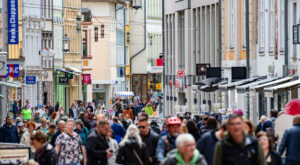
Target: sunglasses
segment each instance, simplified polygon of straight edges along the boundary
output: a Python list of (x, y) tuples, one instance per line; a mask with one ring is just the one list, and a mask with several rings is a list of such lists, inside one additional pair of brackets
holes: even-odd
[(208, 118), (203, 118), (203, 120), (208, 120)]
[(147, 127), (143, 126), (138, 126), (139, 129), (145, 129)]

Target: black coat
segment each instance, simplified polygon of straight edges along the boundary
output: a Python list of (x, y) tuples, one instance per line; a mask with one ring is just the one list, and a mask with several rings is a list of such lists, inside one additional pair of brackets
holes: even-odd
[(213, 163), (214, 155), (214, 151), (216, 143), (219, 141), (215, 135), (215, 132), (217, 131), (212, 131), (203, 135), (199, 140), (197, 144), (197, 148), (199, 151), (205, 158), (208, 164), (208, 165), (212, 165)]
[(109, 149), (109, 146), (104, 136), (98, 134), (98, 133), (95, 128), (95, 130), (88, 135), (86, 144), (87, 160), (87, 165), (107, 165), (108, 162), (106, 150)]
[(158, 134), (162, 133), (161, 132), (160, 128), (158, 126), (151, 124), (150, 126), (153, 131)]
[(35, 161), (36, 161), (41, 165), (57, 165), (58, 163), (58, 156), (55, 151), (53, 147), (49, 144), (47, 144), (40, 150), (42, 151), (37, 152), (35, 155)]
[(17, 130), (17, 127), (15, 125), (11, 125), (9, 126), (6, 124), (4, 124), (0, 129), (0, 142), (7, 143), (20, 143), (20, 138), (19, 134)]
[(130, 142), (126, 142), (125, 145), (120, 147), (117, 157), (116, 162), (120, 164), (127, 165), (141, 165), (137, 157), (134, 153), (134, 151), (136, 152), (143, 163), (148, 164), (150, 163), (150, 161), (148, 153), (144, 144), (140, 147), (137, 142), (135, 138), (130, 138)]
[(54, 134), (51, 139), (51, 140), (50, 144), (54, 147), (55, 147), (55, 143), (57, 138), (61, 133), (59, 129), (54, 133)]
[(154, 131), (150, 129), (149, 132), (148, 136), (143, 137), (142, 135), (143, 142), (145, 143), (149, 156), (152, 158), (153, 163), (151, 164), (159, 164), (156, 157), (156, 149), (158, 141), (160, 137), (159, 134), (155, 133)]

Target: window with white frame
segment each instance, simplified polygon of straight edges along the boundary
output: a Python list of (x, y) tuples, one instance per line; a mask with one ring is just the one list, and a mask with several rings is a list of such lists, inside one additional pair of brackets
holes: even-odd
[(237, 0), (231, 0), (231, 8), (230, 13), (231, 11), (230, 16), (230, 20), (231, 24), (230, 27), (231, 31), (230, 34), (231, 32), (230, 39), (230, 47), (231, 49), (234, 48), (234, 41), (235, 43), (234, 36), (235, 38), (234, 33), (235, 33), (234, 24), (234, 2)]
[(269, 51), (273, 52), (275, 47), (275, 0), (269, 0)]
[(285, 47), (283, 46), (285, 46), (284, 44), (285, 40), (284, 42), (285, 39), (284, 36), (285, 30), (285, 26), (284, 22), (285, 18), (285, 10), (284, 6), (285, 0), (280, 0), (280, 19), (278, 27), (279, 25), (279, 49), (280, 51), (284, 51)]
[(242, 3), (243, 10), (242, 11), (242, 18), (243, 22), (242, 29), (243, 30), (242, 37), (242, 48), (246, 48), (246, 0), (243, 0)]
[(265, 28), (264, 17), (264, 8), (265, 0), (259, 0), (258, 11), (259, 13), (258, 20), (259, 18), (258, 23), (258, 34), (259, 38), (258, 36), (259, 44), (259, 51), (262, 52), (264, 51), (265, 37), (264, 31), (265, 32), (264, 26)]

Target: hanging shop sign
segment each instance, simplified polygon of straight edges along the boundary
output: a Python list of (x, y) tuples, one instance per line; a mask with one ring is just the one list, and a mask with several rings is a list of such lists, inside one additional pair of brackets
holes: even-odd
[(91, 84), (91, 75), (89, 74), (82, 74), (82, 84)]
[(162, 88), (162, 83), (157, 83), (156, 86), (156, 90), (161, 90)]
[(66, 75), (65, 77), (59, 77), (59, 84), (62, 85), (68, 85), (69, 81), (69, 79)]
[(19, 66), (19, 64), (9, 64), (9, 76), (15, 78), (13, 77), (18, 77), (20, 73)]
[(7, 14), (8, 32), (8, 44), (19, 44), (19, 40), (18, 19), (18, 0), (8, 0), (7, 3)]
[(36, 84), (36, 76), (26, 76), (26, 84)]
[(163, 70), (163, 59), (151, 59), (151, 71), (154, 72), (162, 72)]
[(296, 25), (293, 25), (293, 30), (292, 28), (293, 31), (293, 35), (292, 33), (293, 37), (293, 44), (300, 44), (300, 24)]
[(201, 64), (196, 64), (196, 74), (201, 76), (205, 76), (207, 72), (207, 68), (211, 67), (210, 66), (210, 64), (208, 63), (203, 63)]

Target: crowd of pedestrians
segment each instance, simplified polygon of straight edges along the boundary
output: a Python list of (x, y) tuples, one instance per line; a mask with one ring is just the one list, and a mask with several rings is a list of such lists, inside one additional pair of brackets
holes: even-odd
[(0, 129), (0, 142), (7, 143), (20, 143), (30, 148), (31, 157), (36, 161), (30, 164), (49, 165), (116, 165), (120, 164), (129, 165), (211, 165), (283, 165), (300, 165), (300, 116), (295, 116), (293, 120), (293, 127), (286, 130), (281, 140), (277, 137), (274, 127), (277, 116), (281, 114), (275, 110), (271, 111), (270, 117), (262, 116), (260, 122), (256, 127), (248, 120), (243, 117), (243, 111), (239, 109), (235, 110), (231, 114), (226, 116), (226, 120), (221, 120), (214, 114), (206, 113), (192, 118), (190, 114), (178, 115), (166, 117), (161, 116), (160, 101), (156, 102), (143, 100), (143, 101), (123, 104), (119, 99), (112, 106), (112, 110), (106, 110), (105, 105), (94, 106), (91, 102), (85, 106), (82, 102), (74, 102), (67, 112), (58, 101), (53, 108), (49, 102), (39, 108), (31, 106), (29, 100), (21, 110), (17, 105), (13, 105), (13, 117), (7, 116), (5, 122)]

